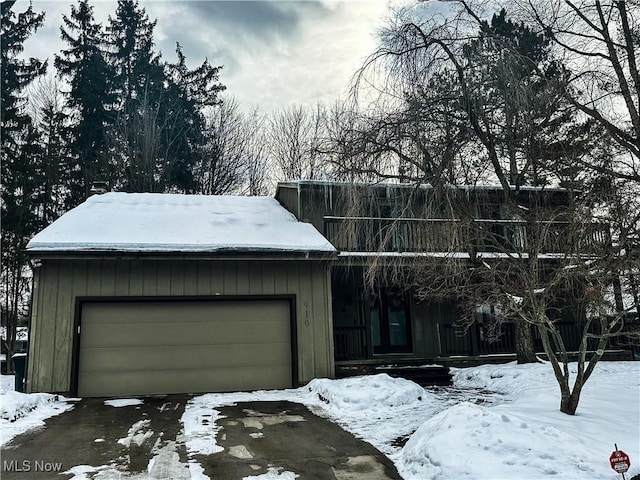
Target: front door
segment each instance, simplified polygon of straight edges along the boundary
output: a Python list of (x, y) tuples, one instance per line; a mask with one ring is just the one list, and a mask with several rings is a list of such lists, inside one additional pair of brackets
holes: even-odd
[(412, 353), (412, 347), (411, 328), (410, 309), (407, 295), (399, 291), (382, 289), (375, 298), (371, 298), (368, 304), (368, 310), (373, 350), (373, 354), (404, 353)]

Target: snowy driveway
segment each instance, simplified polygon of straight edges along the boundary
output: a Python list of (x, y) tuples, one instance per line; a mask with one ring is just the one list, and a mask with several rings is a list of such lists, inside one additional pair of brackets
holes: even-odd
[(251, 402), (192, 412), (185, 416), (185, 406), (192, 397), (184, 395), (173, 395), (165, 397), (108, 401), (101, 399), (88, 399), (77, 402), (73, 410), (47, 420), (46, 427), (17, 437), (2, 449), (2, 480), (15, 478), (176, 479), (240, 479), (261, 476), (276, 479), (302, 478), (325, 479), (400, 479), (393, 464), (369, 444), (357, 439), (332, 422), (314, 415), (303, 405), (285, 401)]
[[(453, 388), (423, 388), (412, 382), (383, 374), (337, 380), (317, 379), (298, 389), (178, 396), (111, 402), (92, 400), (78, 402), (48, 394), (23, 394), (11, 391), (0, 376), (0, 441), (3, 445), (1, 478), (94, 479), (200, 479), (227, 480), (234, 465), (238, 468), (236, 479), (287, 480), (323, 477), (307, 474), (306, 467), (325, 462), (327, 478), (348, 478), (348, 467), (360, 472), (361, 478), (373, 478), (377, 467), (368, 464), (371, 448), (347, 443), (337, 448), (325, 427), (343, 433), (338, 427), (317, 422), (306, 410), (330, 420), (384, 452), (405, 480), (446, 480), (546, 479), (551, 478), (620, 480), (620, 476), (610, 466), (609, 458), (616, 445), (627, 453), (632, 462), (626, 478), (640, 480), (640, 362), (600, 362), (583, 391), (577, 415), (568, 416), (559, 412), (558, 386), (547, 362), (527, 365), (490, 365), (454, 370)], [(19, 474), (14, 471), (25, 466), (32, 470)], [(72, 473), (59, 476), (54, 469)], [(576, 364), (570, 364), (570, 370), (575, 376)]]

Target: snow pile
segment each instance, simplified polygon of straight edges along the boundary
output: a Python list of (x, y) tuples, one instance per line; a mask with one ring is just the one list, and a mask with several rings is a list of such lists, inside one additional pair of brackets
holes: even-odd
[[(416, 428), (416, 418), (423, 418), (445, 408), (445, 404), (434, 395), (413, 382), (399, 378), (393, 378), (385, 374), (347, 378), (338, 380), (318, 379), (311, 381), (307, 387), (320, 401), (320, 405), (315, 402), (314, 412), (332, 419), (358, 437), (363, 438), (375, 445), (384, 453), (388, 454), (394, 451), (392, 444), (396, 439), (412, 433)], [(307, 402), (316, 400), (312, 397)]]
[(34, 252), (66, 251), (70, 252), (103, 251), (151, 252), (275, 251), (335, 253), (334, 248), (311, 224), (300, 222), (272, 197), (217, 196), (144, 193), (108, 193), (93, 196), (79, 206), (68, 212), (38, 234), (28, 243), (27, 250)]
[[(565, 479), (597, 478), (614, 480), (621, 478), (610, 468), (608, 460), (616, 442), (632, 459), (630, 477), (640, 472), (640, 364), (636, 362), (600, 362), (584, 388), (576, 416), (568, 416), (559, 411), (559, 391), (550, 364), (518, 365), (492, 365), (456, 370), (453, 380), (456, 386), (462, 388), (476, 387), (496, 391), (496, 404), (488, 406), (460, 403), (427, 420), (413, 434), (403, 448), (391, 456), (404, 479), (456, 479), (546, 478), (552, 476)], [(576, 365), (572, 363), (570, 371), (575, 374)]]
[[(549, 363), (526, 365), (490, 365), (454, 370), (454, 387), (423, 388), (407, 380), (393, 378), (384, 374), (335, 380), (317, 379), (296, 390), (244, 392), (204, 395), (191, 399), (184, 414), (185, 432), (190, 430), (190, 452), (219, 450), (215, 440), (217, 428), (214, 424), (219, 415), (215, 408), (240, 402), (286, 400), (305, 404), (315, 413), (333, 420), (358, 437), (369, 442), (392, 459), (401, 475), (408, 480), (546, 478), (619, 480), (620, 476), (610, 468), (608, 459), (616, 444), (630, 456), (632, 465), (628, 473), (630, 479), (640, 471), (640, 362), (600, 362), (584, 388), (576, 416), (568, 416), (559, 411), (559, 390)], [(570, 364), (570, 371), (575, 374), (576, 364)]]
[(58, 397), (54, 395), (42, 393), (26, 394), (14, 391), (10, 391), (2, 394), (2, 403), (0, 406), (0, 419), (6, 420), (13, 422), (25, 416), (30, 412), (41, 406), (48, 406), (49, 404), (57, 401)]
[[(518, 398), (530, 391), (540, 391), (541, 386), (545, 392), (548, 388), (557, 386), (551, 366), (548, 362), (536, 363), (538, 364), (518, 365), (514, 363), (490, 365), (460, 369), (452, 369), (454, 385), (461, 387), (472, 387), (486, 389), (503, 394), (510, 398)], [(602, 371), (607, 362), (600, 362), (597, 366), (597, 371)], [(570, 372), (575, 373), (577, 364), (570, 364)]]
[(132, 443), (138, 446), (142, 445), (147, 439), (153, 436), (154, 432), (149, 429), (148, 428), (151, 422), (150, 420), (140, 420), (132, 425), (128, 431), (127, 437), (121, 438), (116, 442), (128, 448), (130, 447)]
[(399, 378), (393, 378), (386, 374), (380, 374), (367, 377), (355, 377), (338, 380), (320, 379), (313, 380), (307, 385), (311, 392), (315, 392), (320, 400), (327, 404), (327, 410), (351, 410), (357, 412), (375, 405), (385, 409), (410, 405), (420, 401), (425, 392), (423, 388), (413, 382)]
[(40, 393), (26, 394), (14, 391), (14, 376), (3, 375), (0, 384), (0, 446), (6, 444), (16, 436), (29, 430), (44, 425), (44, 419), (57, 415), (74, 407), (66, 402), (70, 401), (62, 396)]
[(407, 479), (431, 479), (454, 478), (460, 479), (543, 478), (556, 475), (560, 478), (602, 478), (592, 466), (595, 462), (592, 453), (585, 449), (577, 449), (569, 456), (564, 446), (573, 446), (580, 442), (579, 436), (564, 432), (552, 426), (530, 424), (520, 416), (501, 414), (494, 409), (463, 402), (442, 412), (423, 424), (411, 437), (396, 460), (399, 471)]

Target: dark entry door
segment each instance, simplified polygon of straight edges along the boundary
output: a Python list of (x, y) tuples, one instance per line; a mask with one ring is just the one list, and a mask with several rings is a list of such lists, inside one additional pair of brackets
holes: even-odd
[(407, 296), (401, 292), (392, 290), (383, 290), (369, 302), (369, 315), (373, 353), (377, 354), (398, 353), (409, 353), (413, 351), (412, 344), (410, 310)]

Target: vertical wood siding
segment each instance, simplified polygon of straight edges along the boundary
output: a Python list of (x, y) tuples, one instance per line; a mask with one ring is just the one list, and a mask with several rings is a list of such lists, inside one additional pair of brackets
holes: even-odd
[(165, 260), (131, 260), (99, 259), (93, 260), (44, 260), (36, 273), (36, 278), (32, 313), (28, 381), (28, 392), (66, 392), (70, 391), (75, 310), (77, 297), (176, 296), (257, 295), (295, 295), (296, 305), (298, 368), (298, 382), (303, 383), (315, 377), (332, 377), (334, 372), (330, 295), (330, 282), (327, 262), (318, 260), (294, 261), (273, 261), (245, 260), (241, 261)]

